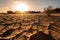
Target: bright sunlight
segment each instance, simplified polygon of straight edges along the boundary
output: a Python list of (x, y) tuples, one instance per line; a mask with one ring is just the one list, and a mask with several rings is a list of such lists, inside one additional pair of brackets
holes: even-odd
[(28, 11), (28, 5), (24, 3), (18, 3), (20, 2), (16, 3), (14, 7), (15, 9), (15, 10), (23, 12), (26, 11)]

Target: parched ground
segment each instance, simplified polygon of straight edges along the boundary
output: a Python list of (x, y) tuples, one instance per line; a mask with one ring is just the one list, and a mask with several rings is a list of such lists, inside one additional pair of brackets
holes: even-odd
[[(60, 16), (54, 16), (48, 17), (45, 15), (46, 16), (42, 15), (44, 16), (38, 15), (33, 15), (35, 14), (31, 15), (23, 15), (23, 16), (19, 14), (0, 14), (0, 40), (4, 39), (5, 40), (29, 40), (30, 36), (31, 36), (39, 31), (41, 31), (45, 33), (45, 34), (49, 34), (50, 31), (51, 34), (50, 35), (56, 39), (56, 40), (60, 40)], [(50, 23), (54, 23), (56, 25), (51, 25), (54, 26), (50, 29), (48, 29), (50, 24)], [(36, 24), (39, 23), (38, 25)], [(34, 23), (35, 23), (35, 24), (34, 25)], [(44, 26), (45, 26), (45, 27), (44, 28)]]

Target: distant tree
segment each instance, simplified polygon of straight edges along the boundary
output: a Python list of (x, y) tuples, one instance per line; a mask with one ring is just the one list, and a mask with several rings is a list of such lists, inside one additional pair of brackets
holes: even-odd
[(13, 14), (13, 11), (7, 11), (8, 14)]
[(30, 13), (42, 13), (39, 11), (27, 11)]
[(21, 12), (19, 11), (15, 11), (15, 13), (19, 14)]
[(44, 13), (46, 13), (50, 18), (53, 8), (52, 6), (48, 6), (48, 8), (44, 8)]
[(53, 13), (60, 13), (60, 8), (56, 8), (52, 10), (55, 12)]

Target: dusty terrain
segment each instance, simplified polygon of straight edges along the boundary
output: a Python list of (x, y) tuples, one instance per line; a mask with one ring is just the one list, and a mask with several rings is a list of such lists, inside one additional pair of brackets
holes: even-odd
[[(60, 40), (60, 16), (59, 15), (58, 16), (53, 16), (53, 13), (51, 17), (47, 17), (46, 15), (39, 15), (39, 14), (35, 15), (34, 14), (28, 15), (27, 14), (25, 15), (25, 14), (24, 15), (20, 15), (20, 14), (0, 14), (0, 40), (2, 40), (2, 39), (6, 39), (6, 40), (25, 40), (26, 39), (26, 40), (29, 40), (30, 36), (38, 32), (38, 31), (41, 31), (47, 34), (49, 34), (49, 31), (50, 31), (51, 34), (56, 40)], [(49, 28), (50, 23), (55, 23), (58, 26), (52, 25), (54, 28), (51, 29), (49, 30), (48, 28)], [(38, 23), (38, 20), (40, 24), (39, 24), (39, 26), (36, 25), (36, 24), (33, 23)], [(43, 26), (46, 26), (46, 27), (43, 27)], [(34, 24), (34, 25), (33, 24)], [(38, 28), (37, 28), (38, 27)]]

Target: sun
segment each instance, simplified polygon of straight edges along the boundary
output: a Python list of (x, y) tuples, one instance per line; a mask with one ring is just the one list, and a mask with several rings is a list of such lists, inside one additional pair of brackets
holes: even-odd
[(16, 3), (14, 7), (15, 9), (15, 10), (23, 12), (26, 11), (28, 11), (28, 7), (27, 4), (23, 3)]

